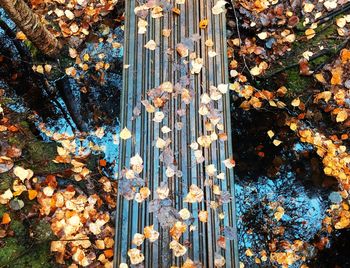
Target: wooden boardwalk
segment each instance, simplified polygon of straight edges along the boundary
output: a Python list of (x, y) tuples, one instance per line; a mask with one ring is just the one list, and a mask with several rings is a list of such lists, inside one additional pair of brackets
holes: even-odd
[[(122, 133), (126, 139), (120, 139), (119, 178), (119, 190), (116, 217), (115, 267), (119, 267), (121, 263), (141, 265), (145, 267), (182, 267), (184, 263), (190, 267), (238, 267), (237, 239), (235, 217), (234, 188), (234, 177), (231, 158), (232, 150), (229, 94), (227, 89), (228, 85), (226, 46), (225, 11), (220, 13), (220, 0), (197, 0), (145, 1), (127, 0), (126, 5), (123, 88), (121, 103), (121, 129), (125, 128), (133, 134), (129, 139), (126, 130)], [(143, 229), (147, 226), (152, 226), (156, 232), (149, 232), (152, 227)], [(159, 6), (150, 3), (164, 3)], [(148, 5), (141, 4), (149, 1)], [(149, 188), (150, 195), (146, 196)]]

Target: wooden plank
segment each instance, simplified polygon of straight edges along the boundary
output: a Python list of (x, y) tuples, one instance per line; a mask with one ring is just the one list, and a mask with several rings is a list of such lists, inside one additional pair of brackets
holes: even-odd
[[(212, 8), (217, 2), (216, 0), (186, 0), (184, 4), (174, 4), (175, 0), (163, 5), (163, 17), (154, 19), (149, 15), (144, 18), (148, 23), (146, 34), (138, 34), (138, 18), (133, 10), (140, 5), (139, 1), (129, 0), (126, 4), (125, 40), (124, 49), (124, 64), (128, 66), (123, 73), (123, 91), (121, 101), (121, 128), (125, 127), (132, 132), (132, 138), (120, 141), (119, 164), (119, 190), (116, 216), (115, 267), (119, 267), (120, 263), (130, 263), (127, 250), (137, 247), (131, 243), (135, 233), (143, 233), (144, 227), (152, 225), (160, 234), (159, 239), (152, 243), (147, 240), (139, 247), (144, 255), (144, 267), (160, 267), (181, 266), (187, 257), (204, 267), (214, 267), (215, 254), (222, 255), (226, 261), (225, 267), (238, 267), (237, 240), (236, 233), (233, 170), (225, 167), (223, 160), (228, 159), (232, 156), (232, 149), (229, 94), (222, 94), (221, 98), (206, 104), (211, 114), (203, 116), (198, 113), (200, 107), (204, 105), (201, 101), (201, 96), (220, 84), (228, 84), (226, 48), (225, 14), (213, 15)], [(141, 104), (141, 100), (152, 100), (149, 91), (159, 86), (168, 80), (179, 89), (174, 93), (164, 93), (165, 106), (158, 109), (166, 115), (161, 123), (153, 122), (154, 113), (148, 113)], [(186, 207), (193, 216), (192, 222), (186, 220), (187, 230), (178, 241), (187, 247), (187, 253), (182, 257), (174, 257), (169, 245), (172, 239), (168, 231), (175, 221), (182, 221), (177, 212)], [(214, 126), (216, 134), (227, 133), (227, 142), (214, 138), (209, 148), (198, 146), (204, 157), (204, 162), (197, 164), (194, 152), (189, 145), (205, 134), (209, 136), (215, 132), (205, 129), (205, 124), (216, 115), (223, 127)], [(203, 66), (199, 74), (191, 74), (190, 70), (189, 57), (181, 58), (175, 50), (178, 43), (184, 43), (199, 57), (203, 58)], [(130, 158), (139, 154), (143, 161), (143, 169), (138, 178), (127, 179), (125, 173), (130, 167)], [(184, 202), (184, 198), (188, 193), (191, 185), (196, 185), (203, 190), (204, 198), (199, 202), (192, 203)], [(138, 192), (143, 185), (151, 189), (151, 195), (143, 202), (139, 203), (132, 199), (134, 192)], [(211, 164), (215, 166), (218, 174), (222, 172), (226, 175), (224, 180), (208, 176), (205, 168)], [(162, 185), (166, 185), (170, 189), (169, 198), (159, 200), (156, 190)], [(222, 193), (231, 194), (232, 200), (221, 205), (223, 195), (214, 194), (214, 187), (210, 183), (217, 185)], [(158, 137), (171, 140), (166, 148), (158, 149), (154, 145)], [(167, 177), (166, 172), (167, 167), (181, 171), (183, 176)], [(199, 211), (208, 211), (208, 221), (205, 223), (198, 220)], [(186, 88), (192, 97), (190, 103), (186, 104), (181, 94)], [(154, 40), (158, 47), (153, 51), (144, 47), (149, 40)], [(219, 247), (217, 241), (220, 236), (226, 236), (226, 249)], [(199, 29), (199, 22), (203, 19), (207, 19), (209, 24), (205, 29)], [(165, 38), (162, 34), (162, 29), (171, 29), (171, 35)], [(172, 131), (165, 135), (160, 129), (167, 125)], [(150, 204), (158, 204), (157, 211), (150, 213)], [(205, 43), (209, 39), (213, 39), (213, 48), (208, 47)], [(161, 161), (165, 156), (174, 158), (169, 163)], [(211, 58), (208, 53), (213, 49), (218, 55)], [(177, 7), (180, 12), (179, 16), (170, 9)], [(195, 231), (188, 231), (191, 224), (197, 228)], [(233, 236), (228, 238), (228, 230), (233, 232)], [(218, 209), (210, 208), (219, 203)], [(226, 215), (222, 220), (219, 215)]]

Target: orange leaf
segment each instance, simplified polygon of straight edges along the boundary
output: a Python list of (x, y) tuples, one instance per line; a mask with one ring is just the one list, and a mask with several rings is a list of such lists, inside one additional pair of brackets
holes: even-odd
[(201, 29), (205, 29), (206, 28), (208, 24), (208, 20), (206, 19), (202, 19), (199, 24), (199, 28)]
[(225, 237), (221, 236), (220, 236), (217, 241), (217, 243), (221, 248), (225, 249), (226, 248), (226, 244)]
[(106, 258), (111, 258), (113, 255), (113, 250), (111, 249), (107, 249), (109, 250), (104, 250), (104, 254)]
[(28, 190), (28, 196), (29, 200), (32, 200), (36, 198), (37, 194), (38, 194), (36, 190)]
[(310, 71), (309, 66), (309, 62), (304, 58), (303, 58), (299, 61), (299, 65), (300, 73), (301, 75), (305, 75), (306, 76), (311, 74)]
[(8, 127), (8, 130), (11, 132), (17, 132), (19, 130), (18, 127), (17, 127), (13, 125), (12, 125)]
[(11, 222), (11, 219), (9, 214), (8, 213), (4, 213), (3, 215), (1, 224), (7, 224)]
[(343, 49), (341, 52), (341, 59), (342, 63), (346, 63), (345, 62), (350, 60), (350, 50), (346, 49)]
[(340, 67), (336, 67), (338, 68), (333, 69), (331, 73), (332, 73), (331, 83), (332, 85), (336, 85), (341, 84), (342, 78), (342, 68)]
[(172, 9), (173, 13), (177, 14), (175, 15), (180, 15), (181, 14), (181, 10), (175, 7), (173, 8)]
[(99, 159), (99, 164), (101, 167), (105, 167), (107, 163), (106, 160), (102, 159), (100, 161)]

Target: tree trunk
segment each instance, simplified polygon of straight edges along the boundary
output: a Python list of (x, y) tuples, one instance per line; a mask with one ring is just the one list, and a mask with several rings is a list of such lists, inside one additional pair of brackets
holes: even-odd
[(22, 0), (0, 0), (0, 5), (7, 13), (10, 17), (23, 32), (32, 43), (43, 53), (51, 57), (57, 56), (61, 47), (59, 42), (56, 37), (54, 37), (40, 21), (39, 16), (32, 11), (26, 3)]

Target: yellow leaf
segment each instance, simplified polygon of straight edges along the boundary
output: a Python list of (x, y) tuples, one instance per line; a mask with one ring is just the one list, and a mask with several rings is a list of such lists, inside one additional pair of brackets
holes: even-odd
[(169, 37), (171, 33), (171, 29), (163, 29), (162, 31), (162, 35), (165, 37)]
[(271, 138), (276, 134), (271, 130), (269, 130), (267, 133), (270, 138)]
[(128, 255), (130, 259), (131, 264), (135, 265), (140, 263), (144, 261), (144, 256), (142, 252), (138, 249), (137, 248), (133, 248), (128, 250)]
[(75, 68), (73, 67), (69, 67), (65, 69), (65, 72), (66, 74), (74, 77), (76, 74), (77, 73)]
[(44, 66), (45, 72), (50, 73), (52, 68), (52, 65), (46, 64)]
[(135, 233), (133, 237), (132, 242), (134, 245), (139, 246), (143, 243), (145, 237), (144, 235), (139, 233)]
[(174, 240), (170, 242), (169, 247), (169, 248), (173, 250), (173, 253), (175, 257), (179, 257), (184, 255), (187, 251), (187, 248), (176, 241)]
[(321, 74), (323, 73), (319, 73), (315, 75), (315, 77), (319, 82), (324, 84), (325, 82), (326, 84), (326, 81), (323, 75)]
[(314, 4), (310, 3), (305, 3), (303, 8), (305, 13), (309, 13), (312, 12), (315, 6)]
[(312, 29), (310, 28), (305, 31), (305, 36), (306, 34), (307, 39), (312, 39), (315, 35), (315, 31)]
[(265, 40), (268, 36), (267, 32), (262, 32), (256, 35), (262, 40)]
[(131, 138), (132, 135), (130, 131), (125, 127), (120, 133), (120, 137), (121, 139), (126, 140), (130, 138)]
[(342, 79), (342, 75), (343, 71), (342, 72), (342, 67), (338, 67), (336, 68), (331, 71), (332, 75), (331, 82), (332, 85), (337, 85), (341, 84)]
[(200, 221), (206, 223), (208, 220), (208, 212), (204, 210), (203, 210), (199, 212), (198, 217)]
[(201, 29), (205, 29), (206, 28), (208, 24), (208, 20), (206, 19), (202, 19), (199, 24), (199, 28)]
[(179, 213), (180, 217), (184, 220), (186, 220), (190, 218), (191, 217), (191, 213), (190, 212), (187, 208), (184, 208), (180, 210)]
[(38, 65), (36, 68), (36, 72), (43, 74), (44, 74), (44, 69), (42, 65)]
[(297, 129), (297, 124), (295, 123), (291, 123), (290, 125), (290, 129), (294, 131), (298, 130)]
[(342, 122), (344, 121), (348, 118), (348, 114), (346, 110), (342, 110), (337, 114), (336, 119), (337, 122)]
[(282, 141), (275, 139), (274, 138), (273, 143), (275, 146), (279, 146), (282, 142)]
[(261, 69), (257, 66), (253, 67), (250, 71), (251, 75), (256, 76), (260, 75), (261, 73)]
[(16, 166), (13, 171), (16, 176), (23, 182), (26, 179), (30, 179), (33, 175), (33, 171), (29, 169), (25, 169), (19, 166)]
[(20, 40), (26, 40), (27, 38), (25, 34), (21, 31), (16, 34), (16, 38)]
[(84, 54), (83, 59), (85, 61), (89, 61), (90, 58), (89, 54)]
[(253, 256), (254, 254), (250, 248), (249, 248), (245, 251), (245, 255), (249, 257)]
[(346, 19), (343, 17), (341, 18), (336, 19), (336, 23), (338, 27), (343, 28), (346, 24)]
[(285, 212), (283, 207), (279, 206), (274, 214), (275, 219), (278, 221), (282, 218)]
[(344, 63), (350, 60), (350, 50), (348, 49), (343, 49), (341, 52), (341, 59), (342, 63)]
[(148, 238), (150, 242), (155, 242), (159, 237), (159, 231), (158, 233), (155, 229), (154, 231), (154, 226), (152, 225), (150, 226), (146, 226), (144, 229), (144, 234), (145, 238)]
[(291, 103), (292, 106), (294, 107), (298, 107), (300, 104), (300, 99), (298, 98), (294, 99), (293, 99)]
[(335, 229), (342, 229), (348, 227), (350, 224), (350, 219), (345, 217), (341, 217), (340, 221), (335, 224)]

